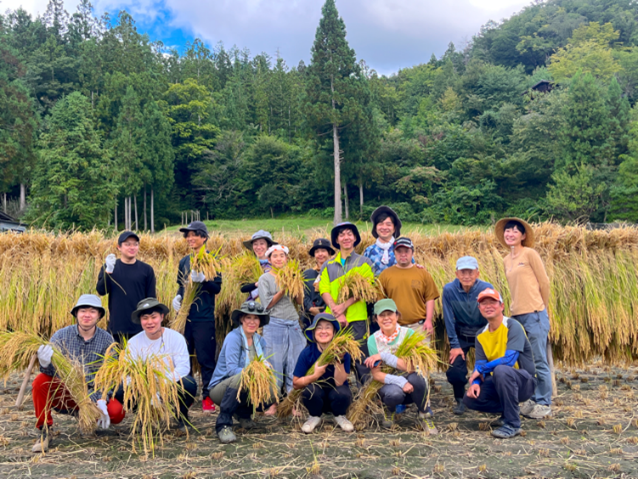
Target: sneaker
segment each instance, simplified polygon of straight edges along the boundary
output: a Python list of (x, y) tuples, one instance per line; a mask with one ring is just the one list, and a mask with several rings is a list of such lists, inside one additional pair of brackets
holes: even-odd
[(501, 417), (495, 420), (490, 423), (490, 426), (494, 428), (498, 428), (502, 427), (505, 423), (504, 417)]
[(459, 399), (457, 397), (456, 402), (457, 403), (452, 412), (456, 415), (463, 415), (464, 413), (467, 409), (464, 403), (463, 402), (463, 398)]
[(418, 417), (422, 424), (425, 431), (430, 435), (438, 435), (438, 431), (427, 411), (425, 412), (419, 412)]
[(534, 408), (536, 404), (535, 402), (530, 399), (519, 405), (520, 413), (522, 415), (527, 416)]
[(247, 430), (252, 429), (256, 427), (256, 423), (250, 418), (239, 418), (240, 427)]
[(535, 405), (531, 411), (524, 415), (530, 418), (535, 419), (541, 419), (551, 414), (551, 407), (549, 406), (539, 404), (535, 404)]
[(433, 410), (431, 408), (429, 404), (426, 407), (425, 411), (426, 417), (431, 418), (435, 417), (434, 416)]
[(344, 432), (351, 432), (354, 430), (354, 426), (352, 424), (345, 416), (341, 415), (339, 416), (335, 416), (334, 419), (335, 421), (340, 427)]
[(321, 417), (309, 416), (308, 418), (301, 428), (304, 433), (308, 434), (313, 432), (316, 427), (320, 424), (322, 420)]
[(50, 440), (50, 434), (47, 430), (43, 428), (43, 429), (38, 431), (40, 436), (32, 448), (32, 453), (40, 453), (47, 452), (49, 448)]
[(402, 404), (400, 404), (396, 406), (395, 410), (395, 414), (402, 414), (406, 409), (406, 405)]
[(395, 413), (391, 413), (389, 417), (384, 414), (380, 419), (381, 419), (381, 427), (385, 429), (390, 429), (393, 427), (394, 423), (394, 419)]
[(512, 438), (521, 434), (522, 430), (520, 427), (516, 428), (506, 423), (497, 429), (491, 432), (491, 435), (497, 438), (504, 439)]
[(223, 426), (221, 430), (217, 432), (218, 438), (219, 438), (221, 443), (226, 444), (230, 443), (235, 442), (237, 438), (236, 437), (231, 427), (227, 426)]
[(216, 408), (214, 403), (210, 397), (207, 397), (203, 399), (202, 404), (202, 409), (204, 413), (209, 414), (215, 412)]

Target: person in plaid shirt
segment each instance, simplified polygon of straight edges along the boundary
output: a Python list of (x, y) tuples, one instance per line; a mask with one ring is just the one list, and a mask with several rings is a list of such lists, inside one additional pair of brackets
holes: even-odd
[[(76, 324), (63, 328), (54, 333), (50, 341), (56, 349), (73, 361), (77, 361), (83, 365), (91, 399), (96, 403), (102, 414), (97, 425), (106, 430), (111, 423), (116, 424), (122, 421), (125, 415), (122, 404), (115, 399), (106, 400), (102, 398), (102, 391), (95, 391), (92, 386), (94, 375), (102, 364), (103, 358), (108, 348), (115, 341), (110, 334), (97, 326), (97, 322), (104, 316), (105, 312), (98, 297), (91, 294), (84, 294), (79, 299), (70, 313), (78, 320)], [(36, 377), (32, 384), (32, 394), (36, 419), (40, 437), (31, 450), (35, 453), (46, 452), (50, 444), (53, 421), (51, 409), (63, 414), (77, 414), (77, 406), (64, 385), (57, 376), (52, 361), (54, 351), (51, 345), (43, 345), (38, 349), (37, 354), (41, 372)]]

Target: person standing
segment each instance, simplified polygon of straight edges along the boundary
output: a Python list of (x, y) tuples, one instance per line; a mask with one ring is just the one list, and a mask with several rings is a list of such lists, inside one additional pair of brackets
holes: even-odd
[[(368, 334), (367, 320), (368, 316), (366, 303), (362, 300), (357, 300), (350, 298), (341, 303), (337, 303), (342, 283), (342, 277), (357, 271), (365, 278), (374, 279), (373, 266), (369, 259), (356, 253), (354, 249), (360, 243), (361, 239), (358, 229), (353, 223), (344, 222), (335, 226), (331, 231), (331, 241), (333, 246), (339, 250), (336, 255), (325, 264), (322, 270), (319, 285), (319, 291), (326, 304), (325, 312), (334, 316), (339, 321), (341, 328), (351, 328), (355, 340), (359, 341), (365, 339)], [(361, 363), (355, 363), (358, 380), (364, 382), (370, 370)], [(361, 347), (363, 353), (367, 356), (367, 344), (363, 343)]]
[(104, 267), (100, 270), (96, 287), (97, 293), (101, 296), (108, 295), (109, 320), (107, 329), (119, 344), (141, 331), (141, 326), (131, 321), (131, 314), (142, 299), (156, 296), (156, 278), (152, 267), (136, 258), (139, 251), (139, 236), (130, 231), (124, 231), (118, 238), (118, 249), (121, 257), (117, 259), (115, 254), (109, 254), (106, 259)]
[(305, 286), (304, 299), (304, 326), (307, 327), (312, 323), (314, 317), (318, 314), (324, 311), (326, 306), (325, 302), (319, 293), (319, 283), (321, 270), (323, 266), (335, 253), (334, 249), (332, 248), (329, 240), (322, 238), (318, 238), (313, 243), (313, 245), (309, 251), (309, 255), (315, 259), (315, 266), (304, 271)]
[(283, 384), (287, 393), (293, 389), (293, 372), (299, 356), (306, 345), (306, 340), (302, 332), (295, 303), (299, 305), (303, 304), (303, 294), (299, 293), (299, 297), (290, 297), (288, 293), (277, 286), (275, 270), (283, 268), (288, 261), (289, 248), (278, 244), (270, 247), (266, 253), (272, 267), (270, 271), (262, 275), (259, 279), (259, 295), (261, 303), (267, 310), (270, 316), (270, 322), (263, 327), (263, 337), (266, 342), (266, 354), (269, 360), (277, 374), (277, 384), (280, 390)]
[[(190, 309), (184, 332), (184, 336), (188, 346), (188, 351), (191, 357), (195, 353), (200, 369), (202, 381), (202, 408), (204, 413), (211, 413), (215, 410), (215, 406), (209, 395), (208, 386), (216, 366), (215, 307), (215, 297), (221, 290), (222, 279), (220, 273), (214, 278), (206, 278), (203, 273), (191, 271), (190, 254), (180, 260), (177, 279), (179, 287), (172, 304), (175, 311), (180, 311), (185, 286), (190, 276), (194, 282), (201, 283), (201, 288)], [(200, 221), (194, 221), (186, 227), (180, 229), (187, 241), (188, 245), (192, 252), (196, 254), (206, 243), (209, 237), (206, 225)]]
[[(102, 416), (98, 419), (98, 426), (103, 429), (107, 429), (111, 423), (118, 424), (124, 419), (125, 413), (121, 402), (114, 398), (108, 400), (102, 399), (102, 391), (93, 390), (93, 377), (102, 364), (104, 355), (114, 340), (110, 334), (97, 326), (98, 321), (104, 316), (105, 312), (98, 297), (91, 294), (83, 294), (70, 312), (76, 319), (76, 323), (56, 331), (51, 338), (51, 342), (61, 354), (83, 365), (86, 382), (91, 400), (95, 402)], [(51, 409), (63, 414), (73, 414), (77, 412), (77, 405), (61, 380), (57, 377), (55, 368), (52, 363), (54, 351), (50, 344), (38, 347), (37, 356), (40, 367), (40, 372), (33, 381), (32, 388), (33, 403), (40, 437), (32, 448), (32, 452), (37, 453), (47, 452), (52, 436), (50, 428), (54, 425)]]
[(467, 382), (467, 365), (466, 360), (469, 350), (474, 347), (477, 333), (486, 326), (487, 321), (480, 313), (477, 300), (479, 294), (484, 290), (489, 288), (493, 289), (492, 284), (479, 280), (479, 265), (476, 258), (469, 256), (464, 256), (456, 261), (456, 279), (444, 286), (442, 296), (443, 314), (450, 347), (449, 361), (450, 365), (446, 372), (447, 379), (453, 388), (456, 405), (453, 410), (454, 414), (462, 415), (466, 409), (463, 399)]
[(537, 376), (537, 385), (534, 394), (521, 408), (522, 415), (539, 420), (551, 413), (552, 378), (547, 355), (548, 339), (550, 327), (548, 312), (550, 289), (550, 282), (539, 254), (533, 248), (535, 240), (534, 232), (528, 223), (518, 218), (503, 218), (495, 225), (495, 235), (502, 245), (511, 251), (503, 260), (511, 296), (510, 313), (524, 328), (532, 348)]
[(503, 315), (503, 302), (500, 294), (489, 287), (479, 294), (477, 300), (482, 315), (486, 318), (488, 325), (483, 328), (476, 337), (475, 345), (476, 357), (475, 367), (470, 379), (471, 384), (464, 398), (465, 405), (470, 409), (488, 413), (500, 413), (501, 417), (491, 424), (498, 428), (492, 431), (492, 436), (504, 439), (514, 437), (521, 433), (521, 425), (519, 403), (528, 400), (532, 395), (536, 386), (534, 358), (532, 352), (532, 347), (520, 323)]
[[(252, 235), (251, 239), (243, 242), (244, 247), (255, 254), (264, 273), (268, 272), (271, 266), (266, 255), (266, 250), (277, 243), (273, 241), (271, 233), (264, 230), (260, 230)], [(255, 300), (259, 297), (258, 290), (258, 282), (253, 283), (247, 283), (241, 285), (240, 291), (249, 295), (249, 300)]]
[(372, 230), (372, 235), (377, 239), (375, 243), (367, 247), (363, 255), (370, 260), (375, 276), (379, 275), (386, 269), (396, 264), (394, 248), (395, 238), (400, 236), (402, 224), (396, 212), (387, 206), (380, 206), (371, 214)]

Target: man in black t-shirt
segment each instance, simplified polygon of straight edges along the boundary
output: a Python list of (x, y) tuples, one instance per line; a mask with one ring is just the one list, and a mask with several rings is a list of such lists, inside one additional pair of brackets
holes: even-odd
[(131, 231), (125, 231), (118, 237), (118, 249), (120, 253), (120, 260), (113, 254), (108, 255), (104, 265), (99, 274), (96, 290), (100, 296), (108, 295), (109, 320), (107, 329), (120, 344), (142, 330), (140, 325), (131, 321), (131, 313), (137, 309), (137, 304), (142, 300), (149, 297), (156, 297), (156, 278), (152, 267), (136, 258), (139, 250), (139, 237)]

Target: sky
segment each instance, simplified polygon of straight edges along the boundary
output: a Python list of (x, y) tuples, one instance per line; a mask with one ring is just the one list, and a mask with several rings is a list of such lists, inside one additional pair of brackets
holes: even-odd
[[(152, 40), (161, 40), (167, 46), (183, 51), (186, 43), (199, 36), (210, 48), (221, 42), (228, 48), (234, 46), (249, 49), (252, 55), (264, 52), (273, 57), (282, 56), (289, 66), (296, 66), (301, 59), (308, 64), (311, 49), (324, 0), (92, 0), (96, 13), (110, 12), (113, 16), (120, 10), (127, 10), (135, 18), (139, 31), (147, 33)], [(337, 7), (346, 25), (348, 41), (359, 59), (365, 60), (368, 66), (383, 74), (390, 74), (402, 68), (427, 62), (433, 53), (440, 58), (451, 41), (461, 50), (486, 22), (491, 20), (498, 21), (511, 16), (530, 4), (532, 0), (336, 0)], [(23, 8), (32, 14), (45, 13), (47, 0), (0, 0), (0, 10)], [(71, 13), (76, 9), (78, 0), (65, 0), (66, 9)]]

